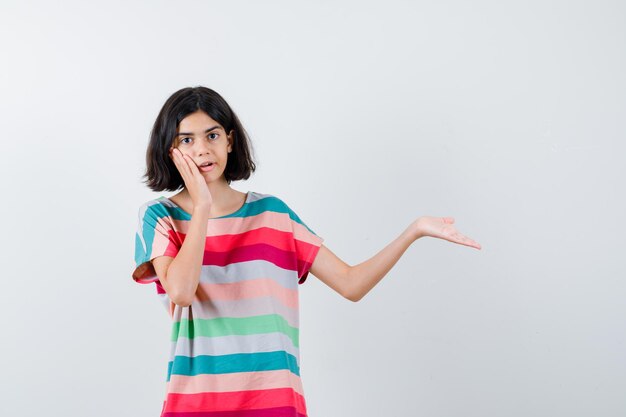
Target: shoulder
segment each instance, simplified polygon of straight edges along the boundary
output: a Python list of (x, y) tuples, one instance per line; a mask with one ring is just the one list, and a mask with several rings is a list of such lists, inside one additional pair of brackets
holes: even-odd
[(260, 201), (262, 209), (268, 211), (273, 211), (279, 213), (283, 215), (287, 215), (291, 220), (298, 223), (302, 223), (302, 221), (296, 212), (290, 206), (285, 200), (276, 194), (254, 192), (257, 201)]
[(283, 200), (274, 194), (251, 191), (249, 191), (250, 197), (248, 198), (248, 202), (260, 207), (267, 209), (269, 209), (286, 206)]
[(287, 214), (291, 217), (294, 217), (295, 213), (290, 207), (286, 201), (278, 195), (271, 193), (251, 192), (250, 202), (257, 202), (257, 204), (265, 210), (268, 210), (277, 212)]
[(147, 201), (141, 204), (138, 209), (138, 214), (140, 219), (151, 218), (157, 219), (164, 217), (170, 217), (173, 209), (174, 211), (175, 206), (172, 202), (167, 199), (163, 197), (158, 197)]
[(157, 210), (161, 207), (163, 206), (163, 197), (159, 197), (146, 201), (139, 206), (139, 211), (142, 212)]

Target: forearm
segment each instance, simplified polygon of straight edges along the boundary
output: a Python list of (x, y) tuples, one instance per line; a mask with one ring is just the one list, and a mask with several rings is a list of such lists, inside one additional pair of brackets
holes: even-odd
[(350, 299), (354, 301), (358, 301), (370, 291), (387, 273), (397, 262), (407, 249), (418, 237), (413, 227), (407, 227), (402, 234), (371, 258), (357, 265), (350, 267), (348, 274), (348, 280)]
[(206, 240), (208, 221), (208, 209), (194, 209), (187, 233), (184, 241), (175, 258), (170, 264), (166, 275), (169, 286), (173, 293), (169, 296), (176, 299), (175, 304), (190, 305), (196, 292), (199, 283), (204, 254)]

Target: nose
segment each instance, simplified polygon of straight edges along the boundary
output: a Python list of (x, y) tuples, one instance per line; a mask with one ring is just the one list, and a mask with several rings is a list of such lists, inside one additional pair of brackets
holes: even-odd
[(209, 144), (205, 141), (197, 141), (196, 144), (196, 151), (198, 155), (199, 156), (210, 153), (209, 152), (210, 147)]

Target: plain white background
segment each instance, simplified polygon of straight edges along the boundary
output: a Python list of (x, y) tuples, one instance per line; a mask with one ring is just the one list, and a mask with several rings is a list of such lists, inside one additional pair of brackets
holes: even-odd
[(259, 169), (249, 181), (232, 183), (234, 189), (275, 194), (285, 200), (339, 257), (355, 265), (379, 252), (420, 215), (454, 216), (457, 228), (483, 245), (482, 251), (436, 239), (417, 240), (381, 282), (358, 303), (348, 302), (311, 275), (300, 289), (302, 376), (310, 417), (381, 416), (481, 417), (490, 416), (622, 416), (626, 414), (626, 285), (624, 281), (626, 110), (626, 7), (619, 1), (269, 1), (3, 2), (0, 11), (2, 174), (2, 321), (0, 414), (4, 416), (157, 416), (164, 396), (170, 324), (153, 285), (138, 285), (131, 280), (137, 209), (145, 201), (167, 193), (151, 193), (141, 182), (149, 130), (166, 98), (181, 87), (203, 85), (215, 89), (231, 104), (251, 136)]

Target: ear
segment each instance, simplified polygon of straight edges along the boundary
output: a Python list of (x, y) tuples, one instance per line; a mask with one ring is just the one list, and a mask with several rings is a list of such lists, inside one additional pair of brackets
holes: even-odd
[(229, 154), (232, 150), (232, 148), (234, 141), (234, 130), (231, 130), (229, 134), (228, 135), (228, 140), (229, 144), (228, 146), (228, 150)]

